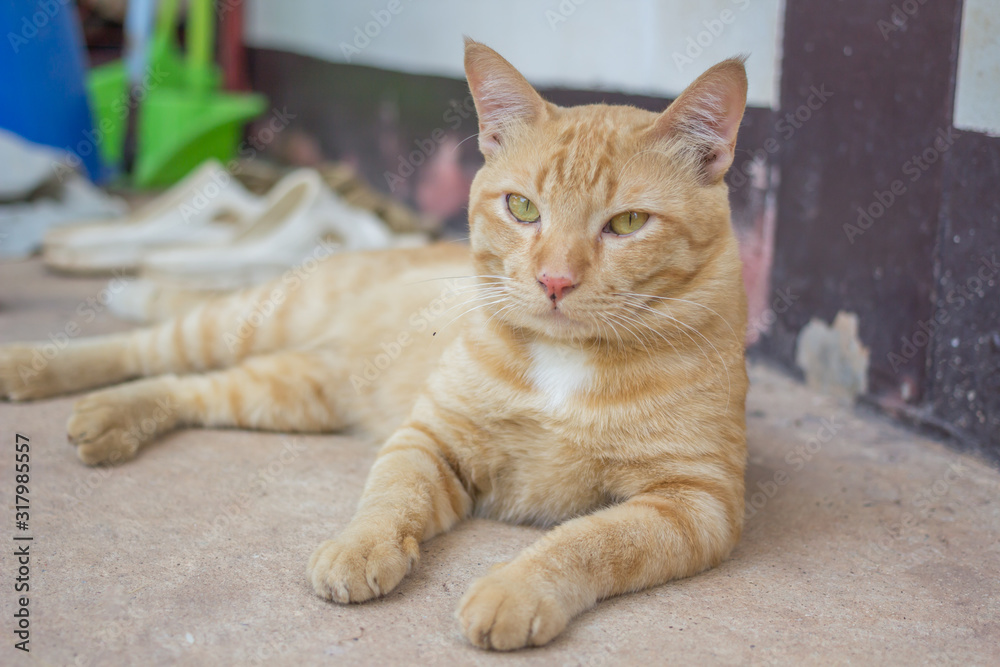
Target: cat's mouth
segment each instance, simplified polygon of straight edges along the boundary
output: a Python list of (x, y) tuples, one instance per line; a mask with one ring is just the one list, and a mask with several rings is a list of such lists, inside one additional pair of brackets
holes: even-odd
[(566, 312), (556, 304), (553, 304), (549, 307), (535, 314), (537, 318), (549, 326), (556, 326), (562, 329), (570, 330), (571, 329), (577, 329), (585, 324), (583, 322), (566, 314)]

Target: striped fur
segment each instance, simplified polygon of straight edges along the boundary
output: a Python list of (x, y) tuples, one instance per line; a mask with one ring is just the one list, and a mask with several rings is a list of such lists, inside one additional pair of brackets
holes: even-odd
[[(81, 458), (89, 464), (124, 461), (159, 434), (186, 425), (325, 432), (359, 424), (384, 440), (355, 516), (345, 533), (317, 548), (307, 568), (317, 593), (341, 603), (365, 601), (391, 591), (419, 560), (419, 544), (471, 515), (554, 526), (538, 543), (477, 581), (459, 604), (458, 619), (468, 639), (478, 646), (504, 650), (547, 643), (576, 615), (606, 597), (688, 576), (720, 563), (738, 541), (743, 519), (746, 378), (742, 342), (747, 310), (720, 163), (728, 167), (747, 85), (740, 60), (727, 61), (709, 71), (663, 114), (603, 105), (561, 108), (543, 101), (507, 62), (481, 44), (467, 43), (467, 71), (479, 104), (489, 104), (487, 162), (474, 181), (470, 201), (470, 248), (454, 244), (333, 257), (264, 285), (193, 307), (175, 319), (127, 334), (74, 343), (42, 369), (25, 374), (35, 349), (29, 345), (0, 347), (0, 396), (22, 400), (130, 381), (79, 399), (67, 426)], [(555, 309), (537, 283), (538, 271), (552, 267), (578, 275), (577, 284)], [(610, 216), (629, 209), (650, 213), (647, 225), (627, 238), (601, 233)], [(503, 202), (510, 191), (530, 198), (541, 211), (540, 223), (515, 222)], [(505, 122), (504, 109), (514, 109), (518, 122)]]

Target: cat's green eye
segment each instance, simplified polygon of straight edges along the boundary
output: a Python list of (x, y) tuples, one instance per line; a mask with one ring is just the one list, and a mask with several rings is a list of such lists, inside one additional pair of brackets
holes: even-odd
[(636, 212), (624, 212), (613, 217), (609, 222), (605, 230), (620, 236), (631, 234), (644, 226), (650, 216), (646, 213)]
[(521, 195), (513, 194), (507, 194), (507, 205), (510, 212), (517, 220), (527, 223), (535, 222), (540, 218), (540, 214), (536, 206), (529, 200)]

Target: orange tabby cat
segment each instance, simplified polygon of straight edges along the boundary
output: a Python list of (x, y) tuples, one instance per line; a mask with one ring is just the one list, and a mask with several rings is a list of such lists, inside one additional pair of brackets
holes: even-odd
[(124, 461), (156, 435), (186, 424), (290, 431), (329, 431), (360, 423), (386, 439), (368, 479), (357, 513), (342, 535), (318, 547), (307, 572), (318, 595), (341, 603), (366, 601), (391, 591), (419, 560), (419, 544), (471, 515), (557, 526), (512, 561), (496, 567), (473, 584), (458, 606), (463, 633), (477, 646), (503, 650), (547, 643), (575, 616), (602, 598), (688, 576), (720, 563), (739, 539), (743, 517), (746, 377), (742, 341), (746, 318), (744, 293), (723, 175), (731, 164), (747, 83), (741, 59), (728, 60), (708, 70), (662, 114), (603, 104), (562, 109), (543, 100), (515, 69), (492, 50), (470, 40), (466, 46), (466, 70), (480, 119), (479, 143), (487, 160), (472, 185), (470, 207), (471, 252), (459, 244), (333, 257), (314, 270), (291, 272), (272, 283), (196, 307), (175, 320), (133, 332), (73, 343), (41, 370), (32, 366), (32, 346), (0, 347), (0, 396), (21, 400), (144, 378), (85, 396), (75, 404), (67, 431), (86, 464)]

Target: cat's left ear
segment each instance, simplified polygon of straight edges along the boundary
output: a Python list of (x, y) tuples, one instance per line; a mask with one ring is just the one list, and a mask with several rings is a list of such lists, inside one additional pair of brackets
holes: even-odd
[(680, 135), (697, 150), (702, 160), (702, 173), (705, 184), (713, 184), (721, 180), (733, 162), (737, 135), (746, 104), (747, 80), (744, 64), (747, 56), (742, 56), (728, 59), (712, 67), (695, 80), (661, 115), (655, 123), (652, 132), (656, 139)]
[(503, 144), (506, 136), (515, 131), (518, 125), (534, 123), (544, 113), (545, 102), (521, 74), (508, 62), (492, 49), (467, 37), (465, 41), (465, 70), (476, 108), (479, 121), (479, 143), (481, 152), (488, 157), (498, 151)]

